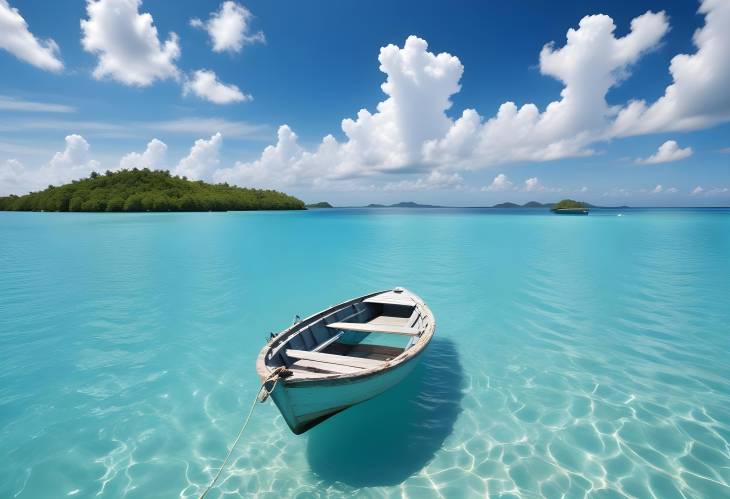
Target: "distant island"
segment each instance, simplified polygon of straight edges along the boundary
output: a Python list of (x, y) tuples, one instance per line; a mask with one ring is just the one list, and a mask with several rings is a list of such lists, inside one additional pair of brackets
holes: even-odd
[(589, 213), (589, 208), (585, 203), (577, 201), (570, 199), (564, 199), (554, 205), (551, 209), (552, 212), (562, 214), (577, 214), (584, 215)]
[(308, 204), (306, 206), (307, 209), (320, 209), (333, 208), (333, 206), (328, 202), (323, 202), (325, 201), (321, 202)]
[(431, 205), (421, 204), (411, 201), (406, 202), (401, 202), (389, 205), (377, 204), (370, 204), (364, 207), (366, 208), (441, 208), (444, 206)]
[(559, 205), (563, 208), (568, 208), (572, 206), (572, 202), (577, 204), (573, 207), (584, 208), (601, 208), (624, 209), (630, 208), (624, 205), (614, 207), (598, 206), (585, 202), (580, 202), (568, 199), (566, 199), (556, 203), (542, 203), (535, 201), (531, 201), (521, 205), (516, 203), (508, 202), (493, 205), (492, 208), (543, 208), (554, 209)]
[[(539, 208), (552, 209), (560, 203), (543, 203), (535, 201), (530, 201), (522, 205), (512, 202), (505, 202), (496, 204), (492, 206), (475, 206), (470, 208), (489, 208), (500, 209)], [(389, 205), (379, 204), (369, 204), (363, 207), (365, 208), (454, 208), (449, 206), (422, 204), (410, 201), (408, 202), (401, 202)], [(602, 208), (583, 202), (578, 203), (587, 208)], [(561, 203), (567, 201), (576, 202), (571, 200), (564, 200), (560, 202)], [(628, 206), (622, 206), (616, 208), (628, 208)]]
[(94, 172), (86, 179), (77, 180), (61, 186), (50, 186), (45, 190), (20, 196), (13, 195), (0, 198), (0, 210), (7, 211), (107, 212), (186, 211), (273, 210), (300, 210), (306, 207), (301, 200), (277, 191), (244, 188), (223, 184), (212, 184), (171, 175), (168, 171), (155, 171), (137, 168), (101, 174)]
[(502, 202), (491, 207), (494, 208), (505, 208), (509, 209), (516, 208), (528, 207), (527, 205), (523, 206), (512, 202)]

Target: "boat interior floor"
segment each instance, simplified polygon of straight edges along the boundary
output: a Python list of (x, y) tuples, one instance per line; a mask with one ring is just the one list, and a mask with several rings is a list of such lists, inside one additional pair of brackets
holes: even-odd
[(351, 345), (340, 343), (334, 343), (323, 350), (323, 353), (352, 357), (356, 357), (382, 361), (387, 361), (394, 358), (405, 350), (402, 348), (380, 345), (366, 344), (359, 344)]

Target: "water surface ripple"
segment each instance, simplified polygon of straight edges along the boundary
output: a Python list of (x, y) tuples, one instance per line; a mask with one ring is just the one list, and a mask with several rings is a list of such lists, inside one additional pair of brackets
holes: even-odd
[(229, 468), (211, 497), (254, 495), (261, 497), (639, 497), (730, 497), (730, 210), (657, 210), (597, 211), (586, 217), (563, 217), (532, 210), (337, 210), (296, 213), (100, 214), (0, 213), (0, 497), (198, 497), (219, 466), (258, 387), (253, 362), (267, 334), (287, 326), (295, 314), (304, 315), (363, 292), (402, 284), (423, 295), (437, 316), (437, 335), (414, 374), (388, 393), (339, 415), (302, 436), (292, 435), (271, 403), (259, 406)]

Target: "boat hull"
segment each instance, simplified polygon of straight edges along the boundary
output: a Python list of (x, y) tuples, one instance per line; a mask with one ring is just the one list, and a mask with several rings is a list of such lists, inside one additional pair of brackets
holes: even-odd
[(589, 209), (585, 208), (566, 208), (564, 209), (555, 209), (551, 210), (553, 213), (563, 215), (589, 215)]
[(353, 378), (338, 379), (306, 380), (292, 382), (280, 381), (271, 396), (293, 433), (300, 434), (342, 411), (348, 408), (377, 396), (400, 382), (412, 372), (420, 358), (419, 354), (406, 362), (389, 369), (376, 371), (371, 374), (364, 373), (363, 375)]

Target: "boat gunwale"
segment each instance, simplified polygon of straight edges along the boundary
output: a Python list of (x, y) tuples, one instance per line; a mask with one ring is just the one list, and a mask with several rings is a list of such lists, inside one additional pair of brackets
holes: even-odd
[[(306, 384), (307, 386), (337, 384), (360, 381), (366, 378), (386, 372), (401, 366), (405, 363), (416, 358), (430, 341), (435, 331), (435, 318), (430, 309), (420, 297), (408, 290), (404, 290), (413, 300), (420, 313), (426, 317), (428, 322), (421, 334), (417, 336), (417, 341), (394, 358), (378, 366), (353, 373), (342, 374), (332, 373), (325, 376), (309, 377), (296, 377), (286, 378), (282, 380), (287, 387), (296, 389), (298, 385)], [(261, 349), (256, 362), (257, 373), (263, 382), (273, 371), (266, 363), (266, 355), (273, 348), (295, 334), (300, 330), (336, 311), (374, 296), (391, 291), (393, 289), (386, 289), (357, 297), (332, 306), (324, 310), (317, 312), (280, 332), (275, 336)]]

